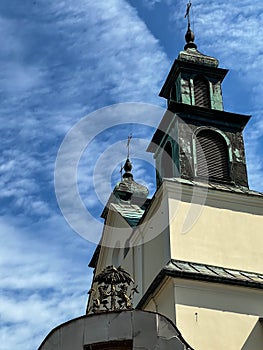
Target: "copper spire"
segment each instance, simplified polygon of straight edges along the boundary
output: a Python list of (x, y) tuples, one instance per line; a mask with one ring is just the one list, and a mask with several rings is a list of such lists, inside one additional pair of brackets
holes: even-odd
[(191, 7), (192, 5), (191, 0), (189, 0), (189, 3), (187, 4), (186, 15), (185, 13), (185, 18), (187, 18), (188, 22), (188, 28), (185, 36), (186, 44), (184, 48), (184, 50), (187, 50), (189, 48), (197, 49), (197, 45), (194, 43), (195, 37), (194, 33), (191, 29), (190, 12)]

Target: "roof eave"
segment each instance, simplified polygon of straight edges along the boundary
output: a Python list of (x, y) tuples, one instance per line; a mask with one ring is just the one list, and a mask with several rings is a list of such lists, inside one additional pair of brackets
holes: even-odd
[(172, 260), (158, 273), (158, 274), (150, 285), (137, 305), (136, 308), (140, 309), (145, 305), (150, 298), (160, 287), (164, 282), (167, 277), (179, 278), (183, 279), (192, 280), (196, 280), (206, 282), (219, 283), (227, 285), (231, 285), (244, 287), (248, 287), (256, 289), (263, 289), (263, 278), (262, 283), (253, 281), (248, 281), (237, 279), (233, 279), (225, 277), (219, 276), (214, 276), (184, 271), (176, 271), (170, 268), (169, 269), (169, 264)]

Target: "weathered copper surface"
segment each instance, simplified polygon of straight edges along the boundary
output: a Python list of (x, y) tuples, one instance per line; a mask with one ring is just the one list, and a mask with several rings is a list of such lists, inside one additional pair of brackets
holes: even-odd
[(97, 287), (93, 287), (89, 292), (91, 295), (91, 301), (92, 301), (90, 310), (86, 313), (95, 313), (105, 311), (110, 311), (125, 310), (132, 309), (132, 301), (134, 293), (138, 293), (137, 288), (134, 284), (134, 282), (129, 273), (120, 266), (117, 268), (112, 265), (107, 267), (99, 274), (94, 278), (94, 284), (97, 284)]

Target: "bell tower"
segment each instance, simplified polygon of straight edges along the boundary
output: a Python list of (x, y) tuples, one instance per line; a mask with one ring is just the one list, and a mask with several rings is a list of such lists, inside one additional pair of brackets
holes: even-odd
[(159, 95), (167, 100), (167, 110), (147, 150), (153, 153), (156, 160), (157, 178), (157, 187), (161, 184), (163, 178), (180, 178), (193, 181), (215, 183), (248, 189), (248, 183), (243, 136), (242, 132), (251, 116), (237, 114), (224, 111), (221, 85), (228, 71), (218, 67), (219, 63), (216, 58), (205, 55), (198, 51), (194, 33), (191, 29), (190, 18), (190, 13), (191, 2), (187, 8), (188, 28), (185, 36), (186, 44), (175, 60), (161, 90)]

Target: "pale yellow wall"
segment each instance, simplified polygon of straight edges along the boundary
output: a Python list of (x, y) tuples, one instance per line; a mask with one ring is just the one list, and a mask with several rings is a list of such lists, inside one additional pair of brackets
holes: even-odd
[(131, 274), (132, 278), (135, 279), (134, 266), (133, 261), (134, 257), (133, 256), (134, 254), (132, 249), (130, 249), (124, 259), (124, 250), (122, 254), (121, 253), (120, 265)]
[(145, 311), (157, 312), (156, 309), (157, 311), (157, 306), (154, 300), (152, 299), (150, 299), (146, 306), (142, 309)]
[(169, 236), (168, 232), (164, 232), (153, 239), (149, 241), (143, 245), (136, 245), (130, 248), (128, 253), (121, 263), (122, 267), (130, 273), (134, 280), (138, 288), (139, 293), (134, 295), (134, 305), (136, 305), (140, 300), (145, 292), (153, 281), (156, 276), (160, 271), (162, 267), (166, 265), (170, 258), (169, 253)]
[(131, 247), (129, 252), (122, 262), (122, 266), (130, 272), (131, 271), (139, 290), (140, 294), (136, 295), (134, 299), (135, 306), (162, 268), (167, 264), (170, 259), (170, 245), (167, 198), (162, 196), (161, 192), (159, 195), (155, 198), (154, 205), (152, 205), (148, 211), (143, 224), (138, 226), (131, 236)]
[[(118, 212), (110, 211), (107, 218), (106, 224), (104, 227), (101, 243), (101, 248), (96, 270), (96, 274), (100, 273), (104, 268), (108, 266), (113, 264), (113, 260), (115, 261), (115, 265), (121, 265), (123, 261), (123, 257), (125, 242), (130, 236), (133, 230), (125, 220), (121, 216)], [(118, 258), (116, 253), (117, 249), (119, 253)]]
[(156, 310), (171, 319), (176, 325), (187, 342), (196, 350), (220, 350), (224, 349), (231, 350), (263, 350), (263, 328), (259, 320), (259, 316), (263, 315), (263, 291), (249, 288), (205, 282), (187, 280), (176, 278), (169, 278), (165, 283), (160, 290), (155, 293), (148, 302), (144, 309), (154, 311)]
[(142, 265), (142, 246), (140, 245), (135, 245), (134, 247), (130, 247), (128, 254), (124, 258), (122, 263), (122, 267), (130, 273), (139, 292), (134, 294), (133, 303), (134, 306), (138, 303), (142, 296)]
[(253, 342), (253, 348), (250, 350), (259, 350), (263, 349), (262, 334), (259, 329), (255, 330), (258, 326), (259, 316), (263, 315), (263, 291), (248, 288), (211, 283), (198, 282), (174, 279), (175, 293), (174, 297), (176, 305), (176, 324), (187, 341), (193, 346), (195, 350), (203, 350), (210, 349), (219, 350), (226, 348), (229, 350), (235, 350), (246, 349), (248, 342)]
[(262, 322), (258, 321), (247, 339), (241, 350), (261, 350), (263, 347), (263, 326)]
[(167, 230), (155, 238), (148, 242), (143, 246), (143, 264), (142, 269), (143, 283), (142, 288), (143, 286), (143, 293), (148, 289), (150, 285), (161, 270), (168, 262), (170, 258), (169, 253), (168, 241), (169, 237)]
[[(115, 265), (117, 267), (123, 264), (124, 250), (124, 246), (127, 239), (132, 233), (132, 229), (129, 225), (121, 216), (118, 212), (114, 211), (109, 211), (102, 235), (100, 252), (97, 264), (95, 271), (95, 276), (102, 272), (107, 266)], [(129, 257), (126, 257), (127, 262), (125, 268), (133, 277), (133, 262), (132, 255), (129, 255)], [(88, 305), (88, 311), (91, 306), (91, 301), (89, 298)], [(92, 282), (92, 287), (94, 287)], [(95, 287), (96, 290), (96, 284)]]
[[(136, 305), (161, 270), (171, 258), (186, 261), (209, 264), (229, 268), (263, 273), (263, 215), (263, 199), (219, 191), (209, 191), (204, 198), (199, 198), (198, 190), (193, 196), (190, 187), (165, 181), (162, 187), (158, 192), (153, 204), (145, 217), (144, 224), (138, 227), (134, 232), (119, 214), (113, 212), (108, 215), (108, 222), (109, 226), (104, 228), (103, 241), (107, 245), (114, 247), (120, 238), (122, 231), (113, 227), (123, 227), (125, 234), (131, 235), (131, 247), (127, 255), (123, 259), (123, 249), (119, 249), (120, 255), (118, 261), (134, 278), (140, 293), (134, 297), (134, 305)], [(263, 291), (242, 287), (233, 287), (221, 284), (169, 278), (162, 287), (157, 289), (144, 308), (150, 311), (157, 311), (174, 321), (185, 338), (196, 350), (224, 349), (233, 350), (256, 350), (263, 349), (263, 336), (262, 327), (258, 320), (263, 314)], [(113, 248), (102, 247), (97, 270), (99, 272), (116, 258)]]
[[(212, 192), (207, 197), (206, 204), (200, 205), (187, 202), (179, 201), (170, 197), (169, 203), (171, 246), (171, 256), (175, 259), (202, 263), (242, 270), (252, 271), (263, 273), (263, 204), (263, 199), (261, 199), (261, 209), (256, 200), (254, 209), (252, 203), (247, 202), (247, 214), (244, 210), (245, 203), (241, 203), (245, 196), (232, 195), (236, 202), (229, 203), (229, 194), (225, 195), (221, 194), (220, 198), (212, 198), (216, 194)], [(189, 229), (183, 232), (186, 225)], [(188, 221), (188, 226), (186, 223), (186, 216)], [(258, 214), (253, 214), (253, 210)], [(262, 214), (260, 215), (260, 210), (262, 210)]]
[[(106, 224), (103, 231), (102, 244), (95, 275), (101, 272), (106, 266), (114, 264), (115, 261), (130, 273), (135, 282), (135, 285), (138, 285), (139, 294), (134, 294), (134, 305), (137, 304), (153, 280), (160, 271), (167, 263), (170, 259), (170, 251), (168, 223), (168, 213), (167, 198), (160, 198), (148, 212), (143, 225), (137, 227), (134, 232), (127, 222), (123, 219), (119, 213), (113, 210), (108, 213)], [(124, 258), (124, 250), (125, 242), (130, 237), (130, 248), (128, 253)], [(166, 231), (162, 232), (163, 228)]]
[(149, 300), (149, 302), (145, 308), (145, 310), (150, 311), (158, 312), (167, 317), (173, 322), (175, 323), (175, 313), (174, 292), (174, 285), (173, 280), (169, 278), (165, 282), (161, 287), (159, 291), (155, 294), (153, 298)]
[[(238, 350), (245, 349), (244, 347), (254, 329), (258, 322), (258, 317), (231, 313), (222, 311), (206, 309), (200, 309), (196, 307), (190, 307), (179, 305), (176, 307), (177, 321), (177, 326), (180, 330), (185, 340), (196, 350), (220, 350), (224, 349), (231, 350)], [(262, 337), (254, 338), (253, 348), (248, 348), (251, 350), (262, 350), (263, 346)], [(198, 316), (194, 316), (196, 312)]]

